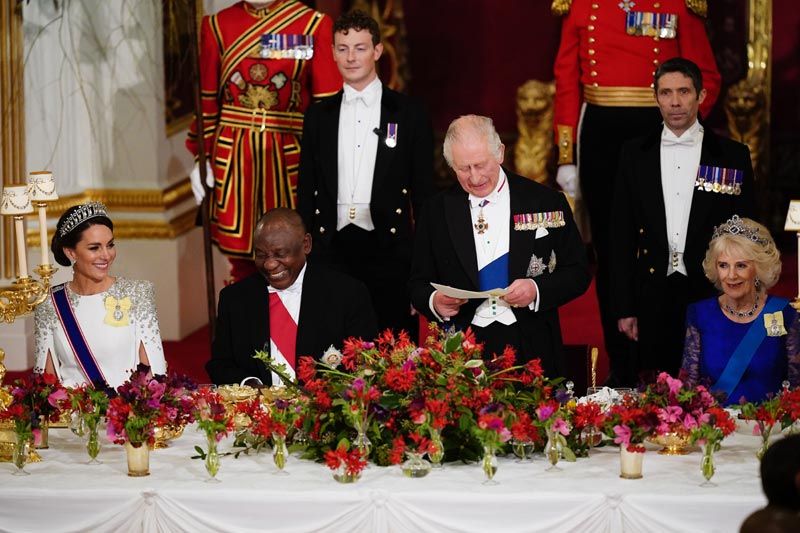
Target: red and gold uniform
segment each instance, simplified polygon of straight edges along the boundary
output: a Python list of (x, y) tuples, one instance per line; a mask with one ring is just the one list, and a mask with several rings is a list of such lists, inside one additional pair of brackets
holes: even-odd
[[(277, 0), (266, 8), (257, 9), (242, 1), (215, 14), (203, 18), (201, 26), (200, 78), (202, 99), (204, 149), (214, 172), (214, 194), (211, 200), (211, 237), (225, 255), (248, 258), (252, 255), (252, 234), (255, 223), (261, 214), (274, 207), (282, 206), (294, 208), (300, 155), (300, 141), (304, 112), (312, 100), (336, 93), (342, 87), (342, 80), (332, 56), (332, 22), (330, 18), (294, 0)], [(194, 122), (186, 145), (196, 156), (199, 150)]]
[(699, 110), (706, 117), (719, 96), (721, 80), (708, 39), (703, 18), (686, 5), (691, 5), (704, 15), (705, 2), (694, 0), (642, 0), (628, 1), (629, 11), (674, 16), (677, 20), (674, 37), (663, 37), (654, 32), (650, 35), (629, 34), (626, 30), (626, 18), (628, 14), (622, 7), (627, 3), (619, 0), (556, 0), (553, 4), (555, 11), (559, 5), (569, 9), (563, 20), (560, 45), (554, 67), (556, 87), (554, 119), (559, 146), (559, 164), (573, 163), (573, 144), (576, 140), (577, 126), (582, 102), (611, 107), (656, 107), (653, 88), (653, 78), (656, 68), (663, 60), (680, 56), (695, 62), (703, 73), (703, 85), (708, 95)]
[[(630, 343), (618, 330), (612, 307), (613, 296), (610, 281), (610, 221), (617, 165), (622, 145), (628, 140), (648, 133), (662, 122), (653, 87), (654, 73), (662, 61), (679, 56), (692, 60), (701, 70), (707, 95), (699, 111), (705, 116), (713, 106), (720, 91), (720, 78), (706, 32), (704, 21), (706, 0), (554, 0), (552, 6), (556, 14), (563, 15), (561, 41), (554, 68), (556, 87), (554, 110), (555, 131), (559, 149), (559, 165), (571, 165), (577, 163), (580, 191), (587, 212), (592, 243), (597, 261), (596, 288), (605, 343), (611, 366), (610, 386), (635, 385)], [(566, 178), (575, 169), (561, 168)]]

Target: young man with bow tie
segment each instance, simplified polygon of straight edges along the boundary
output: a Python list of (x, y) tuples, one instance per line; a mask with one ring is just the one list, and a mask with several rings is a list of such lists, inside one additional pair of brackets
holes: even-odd
[(413, 100), (382, 85), (376, 70), (376, 64), (383, 50), (377, 23), (363, 12), (354, 11), (340, 17), (334, 24), (333, 49), (334, 59), (344, 80), (343, 90), (309, 108), (305, 116), (298, 193), (299, 211), (315, 240), (312, 261), (326, 263), (364, 282), (369, 290), (376, 309), (379, 328), (401, 328), (413, 331), (415, 325), (406, 288), (410, 265), (413, 218), (420, 210), (424, 200), (432, 193), (433, 151), (432, 132), (428, 115)]
[(747, 146), (717, 135), (698, 122), (698, 109), (706, 97), (700, 70), (696, 64), (684, 58), (673, 58), (662, 63), (655, 73), (655, 98), (663, 119), (663, 125), (645, 136), (626, 142), (621, 152), (611, 219), (611, 273), (613, 302), (619, 330), (634, 342), (634, 353), (628, 370), (631, 376), (646, 372), (663, 370), (675, 375), (680, 366), (684, 336), (685, 313), (688, 303), (714, 295), (714, 289), (703, 274), (702, 261), (714, 227), (734, 215), (749, 216), (754, 212), (753, 171)]

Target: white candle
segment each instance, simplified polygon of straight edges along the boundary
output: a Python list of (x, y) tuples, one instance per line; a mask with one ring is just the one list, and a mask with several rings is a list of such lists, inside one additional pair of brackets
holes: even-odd
[(28, 278), (26, 253), (25, 238), (23, 222), (23, 216), (15, 216), (15, 221), (16, 239), (19, 270), (19, 274), (20, 278)]
[(41, 261), (41, 265), (45, 266), (50, 264), (49, 261), (47, 234), (46, 207), (45, 203), (39, 203), (38, 206), (40, 237)]

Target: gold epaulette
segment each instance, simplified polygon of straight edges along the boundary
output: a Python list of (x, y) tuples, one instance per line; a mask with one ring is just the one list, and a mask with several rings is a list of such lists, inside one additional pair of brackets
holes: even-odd
[(701, 17), (705, 18), (707, 15), (707, 0), (685, 0), (686, 5), (688, 9), (696, 14)]
[(551, 11), (554, 15), (558, 16), (562, 16), (567, 14), (571, 8), (572, 0), (553, 0), (551, 7)]

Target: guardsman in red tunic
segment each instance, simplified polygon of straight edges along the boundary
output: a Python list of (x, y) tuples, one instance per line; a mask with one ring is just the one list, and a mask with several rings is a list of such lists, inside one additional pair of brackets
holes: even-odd
[[(332, 57), (332, 22), (330, 18), (295, 0), (253, 1), (239, 3), (203, 18), (201, 26), (200, 78), (202, 98), (204, 148), (213, 174), (214, 194), (211, 202), (211, 238), (233, 264), (231, 275), (235, 281), (255, 271), (252, 265), (252, 234), (255, 223), (263, 213), (274, 207), (295, 207), (303, 115), (311, 101), (338, 92), (343, 82)], [(192, 174), (193, 190), (198, 203), (205, 195), (199, 180), (199, 172), (196, 167)], [(193, 122), (186, 145), (196, 156), (199, 149)]]
[(557, 181), (568, 194), (575, 197), (578, 187), (578, 168), (580, 175), (580, 192), (588, 212), (592, 241), (597, 261), (596, 285), (606, 346), (611, 365), (610, 385), (629, 385), (635, 378), (631, 373), (628, 341), (619, 332), (611, 309), (609, 279), (609, 229), (613, 188), (621, 145), (627, 140), (644, 134), (662, 121), (657, 105), (653, 88), (655, 68), (664, 60), (678, 56), (690, 59), (701, 69), (707, 96), (700, 108), (701, 115), (708, 115), (720, 92), (720, 77), (705, 29), (706, 0), (553, 0), (552, 11), (563, 18), (560, 45), (554, 68), (556, 87), (554, 121), (559, 153)]

